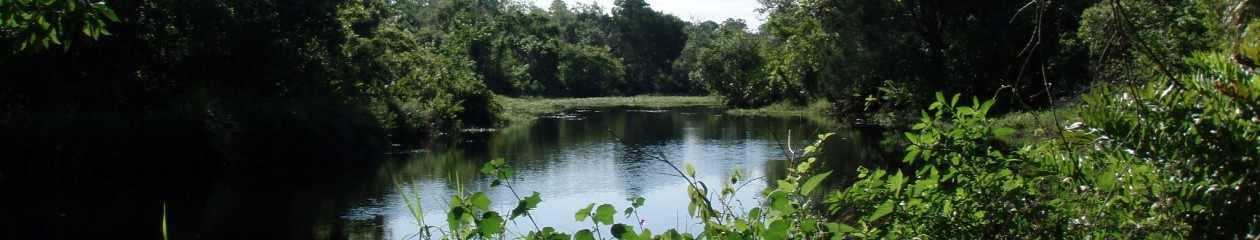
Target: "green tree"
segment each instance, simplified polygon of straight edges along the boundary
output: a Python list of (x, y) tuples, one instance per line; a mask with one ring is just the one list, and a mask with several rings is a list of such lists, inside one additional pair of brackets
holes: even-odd
[(696, 64), (690, 77), (700, 83), (711, 92), (723, 96), (725, 104), (740, 107), (755, 107), (768, 104), (781, 98), (782, 86), (772, 84), (764, 76), (762, 72), (765, 61), (760, 52), (761, 42), (755, 35), (746, 31), (740, 21), (727, 21), (716, 31), (718, 36), (710, 42), (707, 48), (700, 49), (696, 57)]
[(49, 49), (55, 45), (62, 45), (66, 50), (73, 44), (78, 33), (94, 41), (103, 35), (110, 35), (109, 31), (105, 29), (106, 22), (116, 22), (120, 20), (114, 12), (102, 2), (90, 3), (83, 1), (53, 1), (14, 0), (0, 2), (0, 39), (9, 39), (13, 40), (13, 51), (38, 51)]
[(612, 45), (614, 53), (624, 59), (627, 70), (628, 86), (622, 87), (627, 93), (672, 92), (680, 91), (685, 81), (678, 81), (670, 78), (672, 69), (672, 62), (679, 57), (686, 43), (686, 36), (683, 32), (685, 22), (675, 16), (655, 11), (644, 0), (617, 0), (612, 11), (615, 37)]
[(620, 82), (625, 79), (625, 68), (619, 59), (615, 58), (607, 47), (600, 48), (578, 44), (566, 44), (561, 48), (560, 57), (561, 61), (558, 71), (558, 77), (566, 86), (570, 96), (579, 97), (590, 97), (614, 95), (620, 94), (616, 87), (624, 83)]

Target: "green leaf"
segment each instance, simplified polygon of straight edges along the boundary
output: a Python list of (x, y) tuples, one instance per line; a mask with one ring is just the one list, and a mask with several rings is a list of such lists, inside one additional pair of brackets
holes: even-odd
[(577, 222), (581, 222), (585, 220), (588, 216), (590, 216), (591, 212), (594, 207), (594, 203), (591, 203), (586, 207), (577, 211), (575, 214), (575, 219)]
[(801, 220), (800, 226), (802, 231), (807, 232), (813, 232), (817, 230), (817, 223), (818, 221), (814, 219), (807, 219), (809, 218)]
[(632, 205), (632, 206), (636, 208), (641, 207), (645, 204), (645, 198), (641, 197), (636, 197), (633, 202)]
[(914, 149), (909, 149), (905, 157), (903, 158), (903, 162), (913, 163), (914, 159), (915, 161), (917, 157), (920, 153), (920, 150), (916, 148)]
[(448, 225), (450, 229), (454, 230), (455, 229), (459, 229), (462, 225), (462, 220), (466, 212), (465, 207), (452, 207), (448, 213), (447, 220)]
[(504, 220), (498, 213), (494, 212), (486, 212), (478, 223), (478, 230), (482, 236), (488, 236), (500, 234), (504, 232), (503, 226)]
[(537, 208), (538, 205), (542, 200), (540, 196), (540, 193), (535, 191), (528, 197), (524, 199), (527, 205), (527, 207), (533, 209), (533, 208)]
[(979, 110), (979, 111), (983, 113), (987, 113), (995, 103), (995, 99), (989, 99), (982, 104)]
[(637, 235), (632, 232), (630, 227), (624, 224), (615, 224), (609, 229), (614, 237), (620, 239), (637, 239)]
[(694, 178), (696, 174), (696, 170), (694, 166), (689, 162), (686, 162), (685, 164), (685, 168), (688, 176), (692, 177)]
[(794, 192), (797, 190), (795, 185), (785, 180), (776, 180), (778, 187), (777, 189), (784, 192)]
[(118, 22), (120, 20), (119, 19), (113, 11), (109, 8), (105, 6), (103, 2), (95, 4), (96, 7), (98, 11), (108, 19), (114, 22)]
[(509, 180), (514, 173), (514, 169), (508, 166), (501, 166), (498, 176), (498, 179), (503, 180)]
[(163, 239), (165, 240), (169, 239), (168, 237), (167, 218), (166, 214), (167, 210), (166, 204), (164, 202), (163, 204), (163, 214), (161, 228), (162, 226), (162, 231)]
[(484, 174), (491, 174), (495, 169), (495, 165), (492, 163), (485, 163), (481, 169), (480, 170), (481, 173)]
[(513, 219), (526, 214), (531, 210), (537, 207), (538, 204), (542, 201), (540, 197), (538, 192), (534, 192), (531, 196), (525, 198), (519, 201), (517, 207), (513, 209), (512, 214), (509, 218)]
[(602, 224), (609, 225), (614, 223), (614, 217), (617, 212), (615, 208), (610, 204), (604, 204), (597, 207), (594, 217), (595, 221)]
[(913, 144), (915, 145), (919, 145), (921, 144), (920, 142), (919, 135), (913, 133), (907, 132), (904, 133), (904, 134), (907, 139)]
[(584, 229), (582, 230), (577, 232), (573, 237), (574, 240), (596, 240), (592, 231), (588, 229)]
[(889, 185), (889, 189), (893, 191), (896, 196), (900, 196), (902, 188), (906, 182), (906, 179), (900, 170), (894, 175), (890, 176), (887, 181)]
[(867, 222), (872, 222), (876, 221), (884, 216), (893, 212), (895, 204), (892, 200), (888, 200), (876, 208), (875, 212), (865, 218)]
[(942, 92), (936, 92), (935, 95), (936, 101), (941, 103), (945, 103), (946, 102), (944, 96)]
[(780, 220), (776, 220), (770, 223), (769, 230), (768, 228), (763, 237), (768, 240), (776, 240), (787, 239), (788, 235), (788, 230), (789, 228), (788, 223), (781, 219)]
[(1000, 137), (1004, 136), (1009, 135), (1015, 132), (1016, 130), (1012, 128), (999, 128), (994, 130), (994, 134), (996, 137)]
[(476, 192), (473, 196), (470, 201), (471, 201), (472, 206), (483, 211), (488, 211), (491, 201), (485, 193), (481, 192)]
[(816, 187), (832, 173), (832, 171), (828, 171), (823, 173), (814, 175), (809, 179), (802, 185), (801, 190), (802, 195), (810, 195)]

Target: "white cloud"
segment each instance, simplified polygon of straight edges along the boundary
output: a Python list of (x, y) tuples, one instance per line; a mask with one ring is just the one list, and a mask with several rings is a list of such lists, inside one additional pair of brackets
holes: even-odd
[[(688, 21), (712, 21), (720, 23), (728, 18), (743, 19), (747, 22), (750, 29), (755, 29), (763, 23), (756, 11), (761, 5), (755, 0), (646, 0), (652, 9), (671, 14)], [(563, 0), (571, 7), (577, 2), (588, 4), (596, 2), (607, 10), (612, 9), (614, 0)], [(532, 0), (536, 5), (545, 9), (553, 0)]]

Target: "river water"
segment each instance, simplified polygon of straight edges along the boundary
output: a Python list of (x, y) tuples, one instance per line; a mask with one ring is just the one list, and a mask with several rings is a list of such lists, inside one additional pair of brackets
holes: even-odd
[[(172, 239), (418, 239), (419, 220), (410, 213), (403, 198), (420, 198), (425, 223), (445, 230), (446, 201), (462, 192), (485, 191), (493, 203), (493, 210), (507, 214), (516, 204), (516, 194), (504, 187), (489, 188), (491, 178), (480, 173), (481, 166), (492, 159), (501, 158), (516, 171), (509, 184), (523, 197), (537, 191), (543, 200), (532, 212), (534, 222), (522, 217), (508, 224), (509, 229), (522, 234), (534, 229), (534, 224), (572, 233), (592, 225), (574, 221), (574, 212), (592, 203), (614, 205), (620, 210), (630, 206), (627, 197), (643, 197), (647, 200), (636, 218), (617, 215), (616, 222), (634, 225), (640, 223), (658, 233), (670, 229), (697, 233), (701, 228), (687, 213), (686, 183), (667, 162), (680, 166), (687, 162), (696, 166), (698, 178), (716, 190), (734, 174), (743, 176), (734, 185), (739, 189), (729, 203), (736, 212), (761, 205), (759, 196), (769, 182), (783, 177), (784, 160), (815, 140), (818, 134), (836, 132), (824, 145), (824, 154), (820, 155), (825, 169), (836, 171), (827, 186), (833, 188), (851, 180), (856, 168), (897, 162), (895, 147), (888, 147), (892, 134), (879, 127), (843, 126), (808, 117), (788, 116), (738, 116), (712, 106), (660, 109), (622, 108), (576, 109), (537, 119), (534, 123), (493, 131), (464, 134), (457, 138), (437, 140), (430, 146), (382, 155), (378, 152), (357, 157), (330, 150), (299, 146), (304, 151), (266, 156), (267, 160), (230, 162), (213, 171), (175, 171), (155, 177), (129, 173), (125, 168), (94, 175), (65, 174), (36, 181), (10, 181), (0, 192), (0, 230), (6, 233), (0, 239), (160, 239), (164, 222)], [(170, 161), (198, 161), (216, 163), (211, 159), (174, 159)], [(294, 144), (279, 140), (275, 145)]]
[[(543, 200), (533, 212), (534, 222), (524, 217), (508, 223), (510, 229), (523, 233), (536, 229), (534, 224), (570, 233), (593, 227), (591, 222), (575, 222), (574, 213), (589, 204), (613, 204), (619, 211), (631, 205), (626, 198), (643, 196), (646, 200), (636, 216), (628, 217), (618, 213), (617, 223), (640, 224), (658, 233), (671, 228), (684, 232), (698, 232), (702, 229), (688, 213), (687, 183), (669, 163), (683, 169), (684, 162), (694, 164), (699, 179), (716, 189), (733, 176), (742, 176), (732, 186), (739, 189), (729, 203), (736, 212), (758, 207), (766, 184), (782, 177), (785, 159), (798, 153), (821, 133), (838, 132), (827, 144), (828, 152), (823, 158), (833, 168), (842, 168), (885, 161), (888, 152), (879, 147), (884, 132), (877, 128), (839, 128), (833, 124), (804, 117), (734, 116), (719, 108), (693, 107), (665, 109), (608, 108), (572, 110), (541, 118), (530, 125), (506, 129), (445, 146), (397, 155), (400, 160), (383, 168), (378, 177), (395, 181), (395, 187), (350, 208), (342, 217), (352, 221), (369, 222), (380, 229), (373, 238), (404, 239), (413, 237), (420, 229), (419, 220), (408, 211), (404, 198), (418, 198), (424, 210), (423, 223), (445, 230), (447, 201), (462, 191), (485, 191), (493, 202), (492, 210), (507, 214), (517, 203), (517, 198), (537, 191)], [(479, 172), (483, 164), (494, 158), (501, 158), (516, 171), (511, 181), (512, 188), (488, 186), (494, 179)]]

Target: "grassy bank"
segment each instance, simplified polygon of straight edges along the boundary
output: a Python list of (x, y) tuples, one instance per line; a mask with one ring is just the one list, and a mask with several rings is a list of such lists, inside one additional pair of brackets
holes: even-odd
[(717, 106), (722, 105), (719, 98), (707, 96), (634, 96), (632, 97), (612, 97), (544, 99), (540, 98), (519, 98), (501, 97), (497, 100), (502, 107), (502, 118), (506, 125), (531, 122), (535, 117), (580, 107), (607, 107), (624, 106), (657, 108), (668, 107), (703, 106)]
[(991, 119), (994, 128), (1002, 128), (1007, 127), (1016, 129), (1015, 133), (1001, 137), (1001, 140), (1016, 146), (1024, 146), (1050, 140), (1059, 137), (1065, 127), (1081, 121), (1078, 108), (1073, 105), (1071, 106), (1039, 110), (1029, 110), (1010, 113)]

